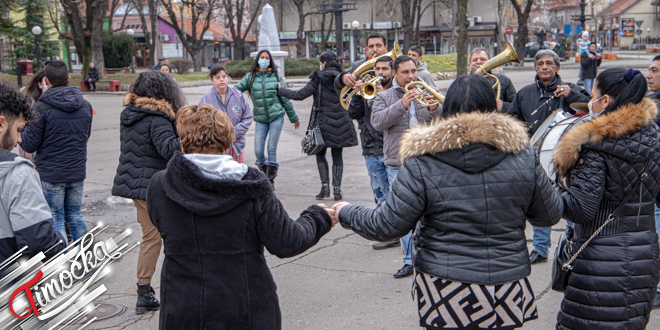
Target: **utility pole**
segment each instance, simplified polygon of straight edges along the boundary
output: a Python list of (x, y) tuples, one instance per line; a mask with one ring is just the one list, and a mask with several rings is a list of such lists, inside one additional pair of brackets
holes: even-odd
[(456, 26), (455, 17), (455, 4), (454, 6), (455, 0), (451, 0), (452, 23), (451, 36), (451, 43), (450, 52), (456, 52), (455, 47), (455, 30)]
[(343, 3), (342, 0), (335, 0), (334, 3), (324, 4), (318, 5), (319, 10), (317, 13), (321, 14), (326, 13), (335, 13), (335, 25), (336, 47), (337, 55), (343, 59), (343, 25), (342, 12), (350, 10), (357, 10), (356, 3)]

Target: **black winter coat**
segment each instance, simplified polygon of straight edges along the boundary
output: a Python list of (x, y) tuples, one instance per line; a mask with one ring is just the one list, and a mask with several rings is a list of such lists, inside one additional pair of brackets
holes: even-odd
[[(598, 59), (590, 59), (588, 56), (589, 51), (585, 52), (584, 51), (581, 55), (581, 70), (580, 79), (584, 80), (585, 79), (596, 79), (598, 67), (601, 65), (602, 58)], [(592, 91), (586, 91), (590, 93)]]
[[(561, 81), (560, 75), (556, 75), (555, 80), (546, 86), (536, 77), (535, 83), (523, 87), (517, 94), (508, 111), (512, 115), (527, 123), (530, 138), (553, 111), (559, 108), (571, 113), (575, 113), (570, 107), (570, 103), (581, 102), (589, 102), (590, 98), (590, 94), (580, 87), (574, 84)], [(559, 85), (568, 85), (571, 90), (569, 97), (565, 97), (553, 98), (549, 101), (554, 94), (554, 92)]]
[(385, 204), (376, 209), (353, 205), (346, 206), (340, 210), (339, 219), (341, 224), (368, 239), (386, 241), (402, 237), (415, 227), (415, 247), (413, 261), (416, 270), (447, 280), (486, 285), (504, 284), (527, 277), (531, 270), (525, 235), (526, 218), (534, 226), (547, 227), (559, 222), (563, 209), (559, 196), (554, 190), (530, 145), (524, 124), (504, 113), (464, 113), (424, 126), (411, 129), (402, 136), (399, 157), (404, 161)]
[(168, 164), (167, 169), (153, 176), (147, 192), (147, 205), (149, 216), (163, 238), (165, 258), (161, 274), (161, 290), (160, 329), (230, 329), (234, 330), (253, 329), (281, 329), (281, 316), (275, 283), (264, 256), (264, 246), (273, 254), (281, 258), (295, 256), (315, 245), (331, 228), (331, 220), (326, 211), (315, 204), (306, 209), (297, 220), (291, 219), (273, 192), (267, 177), (254, 168), (250, 168), (242, 180), (220, 180), (207, 178), (198, 167), (177, 152)]
[(642, 197), (636, 189), (632, 198), (615, 218), (587, 246), (575, 261), (557, 320), (557, 329), (644, 329), (648, 322), (659, 278), (658, 241), (655, 226), (654, 211), (660, 189), (660, 133), (653, 121), (658, 111), (652, 101), (646, 99), (638, 104), (629, 104), (603, 114), (568, 131), (561, 138), (553, 154), (553, 160), (558, 176), (568, 182), (568, 191), (558, 187), (564, 204), (564, 218), (575, 222), (574, 250), (578, 248), (602, 225), (609, 215), (632, 190), (638, 181), (646, 162), (650, 160), (651, 168), (642, 185)]
[(372, 107), (374, 100), (367, 100), (358, 95), (354, 95), (351, 100), (348, 111), (350, 118), (357, 120), (360, 133), (360, 139), (362, 146), (362, 155), (367, 156), (376, 156), (383, 155), (383, 133), (374, 128), (371, 122)]
[(39, 116), (21, 132), (21, 147), (28, 153), (36, 152), (35, 165), (42, 181), (53, 183), (68, 183), (82, 181), (86, 178), (87, 143), (91, 135), (93, 111), (91, 104), (83, 98), (79, 88), (66, 86), (57, 86), (49, 89), (41, 95), (33, 107)]
[(166, 168), (168, 160), (173, 156), (175, 152), (181, 150), (180, 142), (175, 129), (175, 114), (170, 104), (163, 100), (157, 100), (152, 98), (140, 97), (131, 93), (126, 96), (124, 103), (126, 107), (121, 113), (120, 154), (119, 163), (112, 190), (112, 195), (135, 199), (146, 200), (146, 193), (151, 177), (157, 172)]
[(97, 67), (89, 68), (87, 78), (89, 79), (91, 78), (93, 82), (95, 82), (99, 80), (99, 72)]
[(316, 71), (309, 75), (310, 80), (302, 89), (295, 91), (285, 88), (281, 88), (277, 91), (279, 95), (293, 100), (303, 100), (312, 95), (314, 99), (313, 109), (318, 106), (320, 96), (320, 106), (315, 115), (315, 121), (312, 125), (318, 123), (320, 129), (327, 148), (339, 148), (357, 146), (357, 137), (354, 125), (346, 110), (344, 110), (339, 101), (339, 96), (334, 90), (333, 84), (335, 78), (339, 73), (336, 69), (329, 67), (321, 71)]

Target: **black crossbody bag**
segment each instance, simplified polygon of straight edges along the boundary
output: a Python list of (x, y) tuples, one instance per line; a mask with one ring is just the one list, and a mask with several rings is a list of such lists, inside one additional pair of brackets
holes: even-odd
[(325, 143), (320, 129), (318, 123), (316, 119), (316, 115), (319, 110), (320, 106), (321, 94), (321, 84), (319, 80), (318, 89), (318, 98), (316, 103), (313, 107), (311, 117), (307, 129), (305, 137), (301, 140), (302, 152), (310, 156), (315, 155), (325, 148)]

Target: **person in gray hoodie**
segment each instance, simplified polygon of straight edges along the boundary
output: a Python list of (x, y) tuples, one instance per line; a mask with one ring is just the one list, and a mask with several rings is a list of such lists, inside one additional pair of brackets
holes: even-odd
[(21, 253), (24, 256), (31, 257), (43, 251), (46, 257), (50, 258), (64, 249), (64, 237), (54, 230), (52, 215), (43, 193), (39, 175), (36, 170), (33, 163), (11, 152), (17, 144), (21, 142), (21, 136), (20, 131), (26, 126), (26, 120), (30, 120), (34, 115), (28, 97), (22, 94), (6, 83), (0, 83), (0, 257), (0, 264), (25, 248)]
[(211, 69), (209, 75), (214, 86), (207, 92), (198, 103), (198, 107), (203, 104), (208, 104), (227, 114), (233, 125), (236, 139), (230, 148), (229, 153), (236, 162), (244, 163), (244, 152), (246, 141), (245, 136), (253, 120), (253, 116), (248, 102), (244, 95), (236, 89), (228, 86), (228, 77), (226, 69), (220, 63)]
[(422, 60), (423, 50), (418, 46), (411, 46), (408, 51), (407, 55), (412, 58), (415, 63), (417, 67), (417, 73), (418, 79), (423, 81), (429, 86), (437, 89), (437, 86), (435, 85), (433, 75), (429, 72), (427, 63)]

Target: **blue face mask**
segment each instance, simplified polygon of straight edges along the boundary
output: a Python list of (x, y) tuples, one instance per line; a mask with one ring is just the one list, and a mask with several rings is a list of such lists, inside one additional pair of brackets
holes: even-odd
[(264, 70), (268, 68), (270, 64), (270, 61), (268, 60), (262, 59), (258, 59), (258, 64), (260, 67), (260, 68)]

